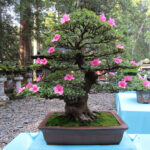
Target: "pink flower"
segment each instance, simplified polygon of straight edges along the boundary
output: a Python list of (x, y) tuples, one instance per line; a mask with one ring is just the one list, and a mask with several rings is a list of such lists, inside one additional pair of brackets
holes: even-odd
[(123, 47), (120, 43), (119, 45), (118, 43), (117, 48), (122, 49), (124, 49), (124, 45)]
[(39, 58), (37, 58), (35, 62), (37, 63), (35, 64), (39, 64), (41, 59)]
[(50, 47), (48, 51), (49, 54), (55, 52), (55, 47)]
[(19, 93), (20, 95), (21, 91), (22, 93), (25, 88), (24, 86), (23, 88), (19, 88), (18, 91), (18, 95)]
[(59, 40), (61, 36), (60, 34), (56, 34), (52, 40), (51, 42), (54, 42)]
[(125, 76), (124, 80), (127, 82), (131, 81), (132, 79), (132, 77), (130, 76)]
[(115, 21), (115, 20), (111, 18), (110, 17), (108, 21), (107, 21), (110, 26), (116, 26)]
[(53, 89), (55, 94), (57, 94), (62, 95), (63, 93), (63, 86), (60, 86), (58, 83)]
[(90, 55), (94, 54), (94, 53), (93, 49), (91, 52), (90, 50)]
[(64, 16), (63, 17), (66, 22), (69, 21), (70, 21), (70, 18), (69, 14), (64, 14)]
[(106, 20), (106, 18), (103, 12), (100, 16), (100, 21), (105, 22)]
[(64, 80), (74, 80), (75, 79), (73, 75), (67, 74), (66, 75), (64, 78)]
[(96, 71), (96, 74), (99, 75), (102, 73), (100, 71)]
[(37, 78), (36, 82), (39, 82), (42, 78), (42, 76), (40, 74)]
[(140, 81), (141, 80), (143, 80), (145, 79), (141, 76), (139, 76)]
[(33, 84), (29, 82), (26, 86), (26, 88), (30, 88), (32, 85)]
[(46, 65), (48, 62), (46, 58), (44, 58), (40, 60), (40, 64)]
[(122, 61), (122, 59), (116, 58), (114, 58), (116, 64), (117, 63), (121, 63)]
[(138, 65), (135, 61), (131, 61), (131, 64), (134, 65)]
[(63, 18), (61, 18), (61, 24), (65, 24), (63, 23), (70, 21), (70, 17), (69, 14), (64, 14)]
[(143, 82), (143, 86), (148, 87), (150, 86), (150, 82), (146, 80)]
[(124, 81), (119, 81), (118, 84), (119, 88), (124, 88), (125, 90), (127, 83)]
[(89, 63), (93, 66), (94, 66), (98, 65), (102, 62), (98, 59), (95, 59)]
[(61, 18), (61, 24), (64, 24), (65, 22), (64, 18)]
[(34, 84), (32, 87), (33, 88), (28, 89), (34, 93), (38, 92), (40, 88), (39, 86), (38, 88), (38, 86)]
[(115, 73), (113, 72), (109, 72), (110, 75), (115, 75)]

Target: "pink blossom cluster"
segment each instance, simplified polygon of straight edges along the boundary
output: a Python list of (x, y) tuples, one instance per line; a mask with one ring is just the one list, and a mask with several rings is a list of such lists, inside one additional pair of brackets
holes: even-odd
[(33, 92), (34, 93), (38, 92), (40, 89), (41, 88), (36, 85), (37, 84), (33, 84), (31, 88), (29, 90)]
[(37, 78), (36, 82), (37, 82), (41, 81), (42, 77), (40, 74)]
[(132, 76), (125, 76), (124, 79), (125, 82), (130, 82), (132, 80)]
[(62, 95), (63, 93), (63, 86), (62, 86), (58, 84), (53, 88), (55, 94), (57, 94)]
[(94, 66), (98, 65), (102, 62), (98, 59), (95, 59), (89, 63), (93, 66)]
[(46, 58), (41, 59), (39, 58), (36, 59), (36, 64), (46, 65), (48, 62)]
[(119, 81), (118, 84), (119, 89), (120, 88), (124, 88), (125, 89), (127, 85), (127, 82), (125, 81)]
[(135, 61), (131, 61), (131, 64), (134, 65), (138, 65)]
[(18, 90), (18, 94), (22, 93), (25, 89), (25, 87), (20, 88)]
[(116, 58), (114, 58), (115, 63), (121, 63), (122, 61), (122, 59)]
[(61, 18), (61, 24), (65, 24), (63, 23), (68, 22), (70, 21), (70, 18), (69, 14), (64, 14), (63, 18)]
[(144, 79), (140, 74), (139, 78), (140, 80), (144, 80)]
[(50, 54), (55, 52), (55, 47), (50, 47), (48, 50), (49, 55)]
[(143, 83), (143, 86), (148, 87), (150, 87), (150, 81), (145, 80)]
[(109, 72), (110, 75), (115, 75), (115, 73), (113, 72)]
[(29, 91), (32, 91), (34, 93), (38, 92), (40, 88), (41, 87), (39, 87), (35, 84), (33, 84), (29, 82), (26, 86), (18, 89), (18, 94), (22, 93), (25, 89), (29, 89)]
[(120, 44), (117, 44), (116, 48), (117, 47), (119, 49), (124, 49), (124, 46)]
[(61, 35), (60, 34), (56, 34), (52, 40), (51, 42), (55, 42), (60, 40)]
[[(110, 18), (109, 19), (107, 22), (110, 26), (116, 26), (115, 21), (114, 19)], [(105, 22), (106, 20), (105, 14), (103, 12), (100, 16), (100, 21)]]
[(68, 81), (75, 80), (75, 77), (73, 75), (67, 74), (66, 75), (64, 78), (64, 80), (70, 80)]
[(127, 82), (129, 82), (133, 79), (132, 78), (131, 76), (125, 76), (123, 80), (118, 82), (118, 87), (121, 88), (125, 89), (127, 85)]

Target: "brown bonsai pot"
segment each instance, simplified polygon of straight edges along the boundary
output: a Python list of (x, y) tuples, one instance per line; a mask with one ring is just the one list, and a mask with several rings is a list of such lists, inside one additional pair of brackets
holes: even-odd
[(108, 145), (119, 144), (122, 138), (124, 131), (128, 129), (128, 127), (117, 114), (115, 111), (107, 111), (110, 113), (116, 118), (120, 125), (120, 126), (101, 127), (89, 127), (85, 126), (77, 127), (63, 127), (55, 126), (57, 127), (51, 126), (46, 126), (47, 121), (54, 112), (50, 112), (42, 122), (40, 123), (39, 128), (43, 133), (45, 140), (48, 145), (100, 145), (98, 144), (104, 145)]
[(136, 91), (137, 95), (137, 100), (139, 103), (148, 104), (150, 103), (150, 91)]

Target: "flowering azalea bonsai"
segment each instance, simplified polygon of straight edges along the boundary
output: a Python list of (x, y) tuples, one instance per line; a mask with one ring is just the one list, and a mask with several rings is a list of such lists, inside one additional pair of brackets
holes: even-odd
[[(65, 115), (70, 117), (77, 121), (92, 121), (96, 116), (96, 114), (90, 110), (87, 104), (88, 98), (88, 94), (94, 85), (101, 86), (97, 82), (98, 77), (107, 74), (114, 75), (114, 72), (120, 72), (121, 69), (128, 68), (135, 68), (136, 65), (121, 59), (121, 53), (123, 52), (124, 48), (121, 42), (121, 36), (116, 28), (115, 20), (111, 18), (107, 19), (104, 14), (104, 13), (98, 16), (93, 12), (83, 9), (75, 12), (71, 14), (66, 14), (61, 18), (60, 23), (56, 24), (55, 29), (55, 33), (52, 34), (50, 39), (47, 40), (49, 44), (49, 48), (47, 52), (43, 54), (43, 56), (36, 59), (36, 65), (37, 65), (50, 70), (51, 74), (44, 78), (37, 78), (42, 81), (32, 85), (30, 83), (18, 93), (25, 95), (35, 95), (41, 97), (50, 98), (56, 98), (63, 99), (65, 103)], [(125, 81), (120, 81), (118, 86), (123, 88), (127, 85)], [(130, 81), (130, 78), (126, 77), (126, 81)], [(61, 48), (65, 48), (65, 51), (60, 50)], [(97, 71), (102, 72), (98, 74)]]

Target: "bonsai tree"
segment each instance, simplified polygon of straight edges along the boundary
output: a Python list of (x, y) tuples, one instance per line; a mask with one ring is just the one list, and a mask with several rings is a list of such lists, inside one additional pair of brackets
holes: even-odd
[[(98, 86), (97, 81), (98, 77), (106, 74), (113, 74), (113, 72), (117, 72), (125, 68), (134, 68), (134, 65), (121, 59), (121, 53), (124, 52), (124, 48), (121, 44), (121, 36), (116, 28), (115, 19), (109, 18), (107, 22), (104, 14), (97, 16), (94, 12), (84, 9), (83, 9), (72, 13), (73, 14), (66, 14), (61, 18), (60, 23), (56, 24), (55, 31), (47, 41), (50, 47), (42, 56), (36, 59), (36, 66), (41, 66), (51, 71), (50, 75), (49, 75), (36, 85), (28, 84), (26, 88), (20, 89), (20, 94), (29, 95), (33, 94), (40, 97), (52, 98), (56, 98), (63, 99), (65, 103), (65, 115), (72, 118), (76, 121), (92, 121), (97, 115), (89, 109), (87, 104), (88, 98), (88, 94), (92, 88), (94, 84)], [(96, 71), (103, 72), (98, 74)]]

